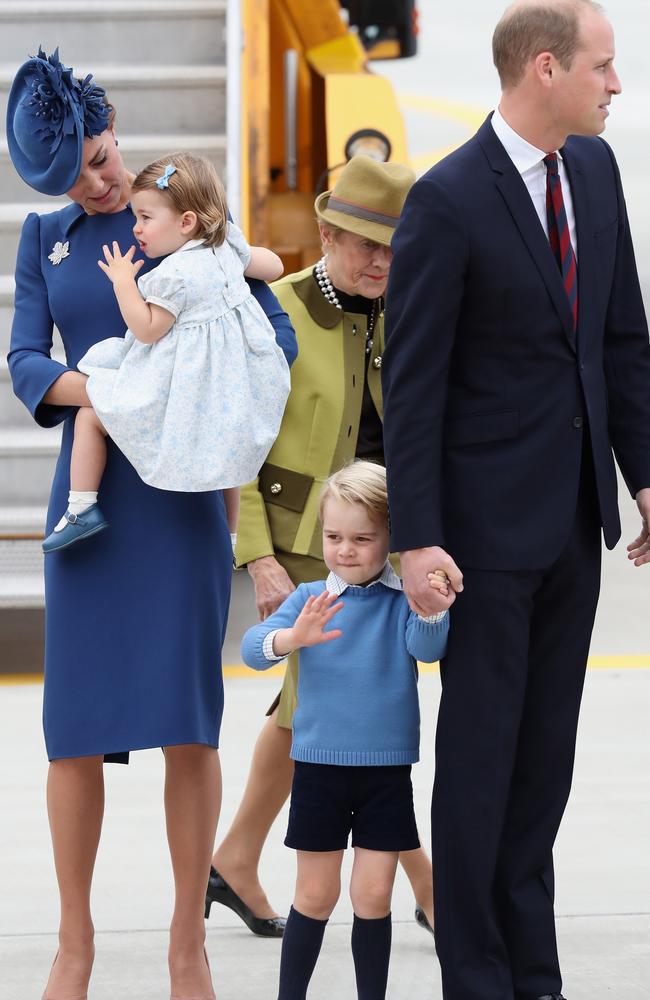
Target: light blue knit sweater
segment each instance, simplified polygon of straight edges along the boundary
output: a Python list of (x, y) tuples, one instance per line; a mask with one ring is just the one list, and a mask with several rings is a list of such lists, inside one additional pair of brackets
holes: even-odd
[[(328, 643), (301, 649), (298, 688), (298, 706), (294, 716), (291, 757), (298, 761), (343, 765), (409, 765), (419, 759), (419, 713), (416, 660), (434, 662), (445, 654), (449, 621), (449, 615), (434, 623), (427, 622), (411, 612), (404, 594), (380, 582), (368, 587), (349, 586), (340, 598), (344, 605), (330, 626), (342, 630), (342, 636)], [(292, 627), (309, 596), (321, 594), (326, 587), (325, 581), (299, 585), (271, 617), (247, 630), (242, 642), (242, 655), (245, 663), (257, 671), (266, 669), (274, 663), (264, 655), (263, 641), (271, 631)]]

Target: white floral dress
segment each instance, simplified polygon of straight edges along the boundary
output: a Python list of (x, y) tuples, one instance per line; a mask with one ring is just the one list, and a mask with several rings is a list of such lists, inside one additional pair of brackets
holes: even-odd
[(177, 318), (169, 333), (153, 344), (141, 343), (128, 329), (124, 338), (111, 338), (94, 344), (79, 362), (78, 369), (88, 375), (87, 391), (94, 409), (109, 435), (147, 484), (161, 489), (185, 492), (206, 491), (241, 485), (255, 478), (278, 433), (290, 386), (289, 369), (269, 321), (247, 286), (243, 272), (250, 259), (250, 250), (240, 230), (229, 223), (226, 241), (218, 248), (207, 247), (200, 241), (190, 241), (137, 281), (145, 301), (163, 307)]

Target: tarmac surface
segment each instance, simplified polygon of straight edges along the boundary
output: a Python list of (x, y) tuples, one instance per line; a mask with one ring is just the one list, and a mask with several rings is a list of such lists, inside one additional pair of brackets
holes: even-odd
[[(557, 929), (567, 1000), (648, 1000), (650, 993), (650, 645), (647, 627), (650, 590), (650, 566), (637, 571), (626, 562), (623, 544), (604, 558), (603, 587), (581, 717), (573, 791), (556, 845)], [(89, 1000), (163, 1000), (170, 995), (166, 972), (166, 931), (173, 894), (162, 812), (163, 766), (159, 750), (134, 753), (130, 767), (106, 767), (107, 809), (93, 892), (97, 953)], [(56, 947), (57, 899), (45, 806), (46, 763), (40, 721), (42, 689), (37, 683), (0, 687), (0, 1000), (39, 1000)], [(499, 96), (488, 40), (506, 0), (471, 0), (446, 6), (421, 0), (421, 56), (416, 60), (375, 66), (393, 80), (405, 111), (412, 153), (422, 171), (450, 146), (469, 137)], [(625, 90), (615, 101), (607, 132), (621, 165), (646, 301), (650, 290), (650, 190), (643, 148), (648, 148), (650, 83), (647, 71), (647, 0), (620, 0), (609, 6), (618, 41), (617, 64)], [(207, 926), (207, 944), (218, 1000), (275, 1000), (280, 941), (254, 938), (230, 911), (214, 905)], [(236, 808), (263, 713), (277, 690), (278, 678), (227, 670), (222, 747), (224, 796), (220, 830), (225, 830)], [(412, 898), (406, 878), (398, 872), (393, 903), (393, 948), (388, 996), (392, 1000), (440, 1000), (439, 972), (431, 938), (414, 923)], [(349, 942), (352, 913), (345, 891), (330, 921), (309, 1000), (353, 1000), (355, 993)], [(428, 810), (433, 769), (433, 738), (439, 691), (439, 675), (427, 672), (421, 677), (422, 762), (414, 768), (415, 801), (423, 844), (429, 840)], [(262, 881), (274, 905), (285, 913), (291, 901), (295, 868), (293, 853), (282, 845), (286, 823), (286, 809), (273, 829), (262, 860)], [(249, 578), (243, 572), (235, 576), (231, 622), (223, 658), (226, 664), (239, 664), (238, 640), (254, 615)], [(633, 503), (622, 488), (623, 542), (634, 539), (639, 524)]]
[[(609, 997), (644, 1000), (650, 997), (650, 760), (650, 644), (646, 630), (650, 575), (650, 565), (638, 570), (626, 562), (623, 544), (604, 556), (603, 585), (583, 703), (573, 791), (556, 845), (557, 929), (567, 1000), (592, 1000)], [(163, 764), (159, 750), (134, 752), (129, 767), (106, 766), (106, 817), (94, 883), (93, 900), (97, 953), (89, 1000), (162, 1000), (169, 995), (166, 973), (166, 929), (170, 915), (172, 887), (162, 808)], [(41, 726), (41, 684), (0, 684), (0, 1000), (39, 1000), (56, 947), (57, 897), (45, 807), (46, 763)], [(229, 632), (224, 650), (226, 699), (221, 745), (224, 791), (220, 830), (225, 832), (236, 809), (263, 714), (278, 688), (279, 678), (238, 668), (240, 636), (254, 618), (253, 592), (247, 573), (236, 573)], [(281, 942), (254, 937), (228, 909), (214, 905), (207, 926), (207, 944), (218, 1000), (275, 1000)], [(432, 940), (413, 920), (413, 899), (406, 878), (398, 871), (393, 901), (394, 931), (388, 1000), (441, 1000), (440, 976)], [(309, 995), (310, 1000), (353, 1000), (356, 994), (349, 943), (352, 914), (345, 890), (332, 917)], [(422, 672), (420, 687), (422, 723), (421, 762), (413, 768), (415, 799), (422, 843), (430, 843), (429, 805), (434, 763), (433, 744), (440, 685), (437, 672)], [(274, 826), (262, 859), (261, 879), (274, 906), (286, 913), (292, 898), (295, 870), (294, 853), (283, 846), (286, 807)], [(632, 540), (639, 525), (634, 503), (623, 495), (623, 540)]]
[[(647, 736), (650, 713), (650, 669), (590, 670), (583, 704), (573, 793), (556, 846), (557, 924), (566, 995), (571, 1000), (612, 997), (645, 1000), (650, 996), (650, 743)], [(129, 767), (106, 767), (106, 817), (94, 884), (93, 900), (97, 953), (89, 1000), (164, 1000), (169, 994), (166, 970), (166, 927), (169, 920), (172, 888), (162, 809), (163, 764), (159, 750), (134, 753)], [(39, 1000), (56, 947), (57, 901), (44, 801), (46, 768), (40, 723), (41, 685), (4, 686), (0, 691), (0, 1000)], [(207, 944), (218, 1000), (275, 1000), (280, 941), (255, 938), (228, 909), (214, 905), (207, 926)], [(224, 801), (220, 828), (225, 830), (236, 807), (263, 712), (275, 693), (278, 679), (256, 676), (227, 680), (222, 746)], [(431, 937), (415, 924), (409, 882), (398, 872), (393, 904), (394, 936), (388, 997), (392, 1000), (440, 1000), (439, 972)], [(356, 996), (349, 942), (352, 914), (345, 890), (329, 924), (309, 1000), (351, 1000)], [(423, 725), (422, 762), (414, 768), (416, 809), (424, 844), (429, 838), (428, 810), (433, 763), (433, 732), (439, 694), (439, 675), (429, 672), (420, 678)], [(283, 846), (286, 810), (276, 822), (263, 858), (262, 880), (274, 905), (285, 913), (291, 901), (295, 871), (293, 852)]]

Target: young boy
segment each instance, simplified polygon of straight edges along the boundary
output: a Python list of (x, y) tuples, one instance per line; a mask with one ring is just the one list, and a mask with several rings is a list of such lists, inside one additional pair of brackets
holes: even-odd
[[(297, 880), (294, 902), (284, 931), (280, 972), (279, 1000), (303, 1000), (321, 948), (325, 925), (339, 897), (341, 864), (350, 831), (355, 854), (350, 889), (354, 912), (352, 944), (359, 1000), (380, 1000), (385, 997), (391, 942), (390, 902), (399, 852), (420, 846), (413, 808), (410, 768), (419, 759), (419, 716), (416, 661), (433, 662), (445, 653), (448, 629), (447, 612), (425, 620), (411, 611), (389, 561), (388, 513), (385, 468), (360, 460), (332, 475), (324, 485), (320, 504), (324, 559), (330, 572), (327, 580), (300, 585), (272, 616), (248, 630), (241, 645), (245, 663), (261, 671), (294, 650), (301, 649), (297, 707), (294, 717), (291, 757), (296, 761), (286, 845), (297, 850)], [(447, 584), (442, 575), (430, 574), (430, 585), (446, 593)], [(336, 628), (326, 628), (336, 617)]]

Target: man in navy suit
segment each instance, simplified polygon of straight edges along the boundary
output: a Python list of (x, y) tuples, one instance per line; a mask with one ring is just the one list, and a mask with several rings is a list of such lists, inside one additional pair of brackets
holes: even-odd
[[(555, 937), (552, 847), (569, 794), (580, 700), (600, 578), (600, 530), (611, 549), (620, 537), (614, 453), (643, 519), (641, 533), (627, 548), (637, 566), (650, 560), (650, 346), (619, 173), (612, 151), (601, 138), (611, 100), (619, 91), (612, 28), (591, 0), (528, 0), (509, 7), (496, 29), (492, 47), (503, 90), (499, 107), (473, 138), (414, 184), (394, 238), (383, 371), (385, 427), (393, 548), (401, 552), (404, 586), (412, 608), (427, 615), (453, 604), (448, 654), (443, 664), (433, 805), (436, 939), (446, 1000), (558, 1000), (562, 986)], [(444, 568), (451, 582), (445, 599), (428, 586), (427, 573)]]

